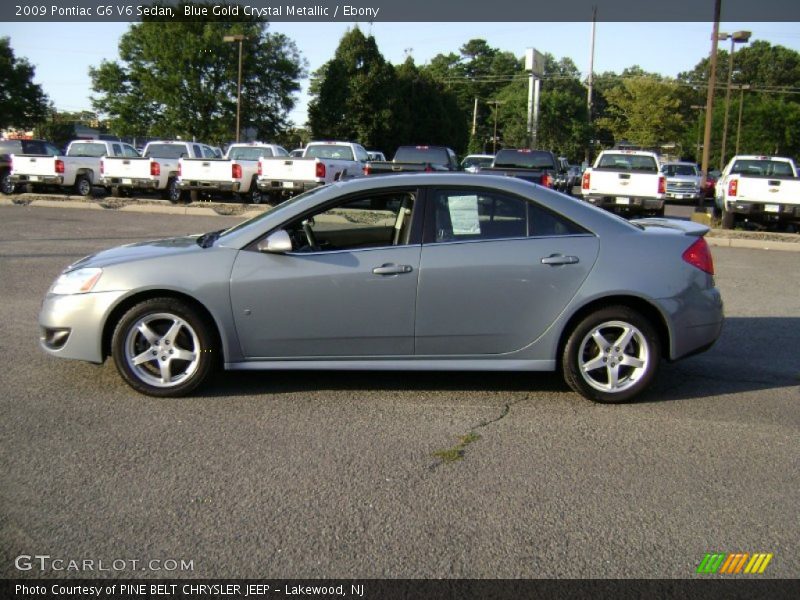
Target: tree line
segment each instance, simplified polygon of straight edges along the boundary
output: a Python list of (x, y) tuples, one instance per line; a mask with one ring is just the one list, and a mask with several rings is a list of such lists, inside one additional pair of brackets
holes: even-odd
[[(345, 32), (332, 58), (310, 76), (308, 122), (305, 128), (294, 127), (288, 119), (308, 67), (295, 43), (284, 35), (270, 32), (266, 22), (253, 19), (236, 22), (207, 21), (143, 22), (132, 24), (120, 40), (118, 60), (105, 60), (90, 69), (93, 109), (108, 132), (120, 136), (196, 138), (221, 145), (235, 137), (239, 44), (226, 42), (223, 37), (242, 35), (241, 131), (249, 137), (279, 142), (293, 147), (311, 139), (350, 139), (391, 154), (400, 144), (447, 144), (461, 154), (528, 145), (527, 121), (528, 77), (520, 57), (490, 46), (484, 39), (469, 40), (456, 51), (439, 54), (422, 66), (409, 57), (397, 66), (384, 59), (374, 38), (355, 27)], [(696, 161), (703, 123), (709, 60), (704, 58), (692, 69), (672, 79), (631, 66), (620, 73), (609, 72), (594, 74), (592, 112), (590, 119), (585, 81), (572, 59), (546, 53), (541, 88), (537, 145), (580, 163), (588, 154), (623, 141), (645, 147), (668, 146), (675, 155)], [(734, 54), (726, 157), (733, 155), (737, 141), (741, 152), (800, 156), (800, 52), (757, 40)], [(15, 57), (7, 38), (0, 38), (0, 127), (34, 127), (45, 137), (64, 135), (64, 125), (41, 87), (33, 83), (34, 69), (25, 59)], [(711, 166), (719, 164), (729, 55), (720, 48), (712, 132)]]

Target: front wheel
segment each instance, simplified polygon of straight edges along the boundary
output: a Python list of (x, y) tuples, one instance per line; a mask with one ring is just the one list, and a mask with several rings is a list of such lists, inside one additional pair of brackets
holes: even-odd
[(602, 309), (585, 317), (570, 334), (562, 356), (562, 365), (564, 380), (573, 390), (587, 398), (600, 403), (617, 403), (630, 400), (648, 387), (656, 375), (661, 356), (659, 338), (652, 324), (638, 312), (626, 306), (615, 306)]
[(144, 301), (134, 306), (124, 315), (117, 325), (112, 338), (112, 355), (119, 373), (132, 388), (144, 394), (159, 397), (176, 397), (188, 394), (205, 382), (213, 372), (218, 351), (212, 326), (206, 318), (186, 303), (172, 298), (157, 298)]

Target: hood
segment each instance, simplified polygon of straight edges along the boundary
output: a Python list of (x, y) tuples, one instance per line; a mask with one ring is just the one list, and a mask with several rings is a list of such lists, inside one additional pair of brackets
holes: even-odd
[(196, 243), (201, 234), (195, 235), (134, 243), (116, 247), (87, 256), (72, 264), (67, 270), (83, 267), (103, 267), (119, 263), (185, 253), (200, 252), (204, 250)]

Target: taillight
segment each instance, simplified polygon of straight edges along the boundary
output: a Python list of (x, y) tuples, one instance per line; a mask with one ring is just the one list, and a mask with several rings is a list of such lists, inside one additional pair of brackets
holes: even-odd
[(586, 171), (583, 175), (582, 179), (582, 183), (581, 185), (582, 189), (587, 190), (590, 188), (590, 173)]
[(160, 176), (160, 163), (153, 161), (150, 165), (150, 172), (151, 176)]
[(259, 176), (262, 176), (262, 164), (259, 160), (257, 171), (257, 175)]
[(541, 185), (545, 187), (552, 188), (553, 186), (553, 180), (552, 176), (546, 173), (541, 177)]
[(101, 159), (100, 166), (100, 173), (101, 175), (104, 174), (104, 161), (105, 160)]
[(233, 164), (232, 165), (232, 178), (235, 179), (241, 179), (242, 177), (242, 169), (241, 165), (235, 163)]
[(316, 162), (315, 176), (318, 178), (325, 178), (326, 174), (326, 168), (324, 163), (318, 162), (317, 164)]
[(182, 174), (182, 163), (180, 162), (179, 161), (178, 166), (177, 175), (180, 177)]
[(685, 262), (711, 275), (714, 275), (714, 269), (712, 256), (708, 244), (704, 238), (700, 237), (688, 248), (683, 252), (682, 257)]
[(365, 176), (371, 174), (371, 168), (369, 164), (366, 164), (363, 169), (363, 173)]
[(426, 164), (425, 169), (424, 167), (424, 172), (433, 172), (433, 169), (431, 165), (430, 164)]
[(663, 176), (659, 176), (658, 183), (658, 194), (665, 194), (666, 192), (666, 178)]
[(728, 187), (728, 196), (733, 196), (733, 197), (737, 196), (738, 190), (738, 179), (734, 179), (729, 182)]
[(65, 168), (64, 162), (60, 159), (56, 159), (55, 162), (55, 172), (58, 174), (64, 174)]

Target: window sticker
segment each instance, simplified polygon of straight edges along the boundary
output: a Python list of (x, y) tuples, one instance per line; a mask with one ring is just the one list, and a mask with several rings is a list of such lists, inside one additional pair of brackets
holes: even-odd
[(476, 235), (480, 234), (480, 228), (478, 206), (478, 197), (475, 195), (467, 196), (448, 196), (448, 207), (452, 228), (453, 235)]

